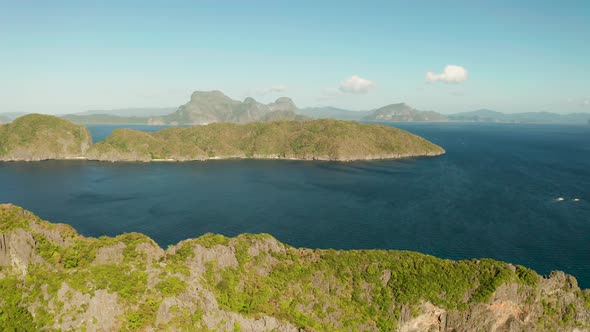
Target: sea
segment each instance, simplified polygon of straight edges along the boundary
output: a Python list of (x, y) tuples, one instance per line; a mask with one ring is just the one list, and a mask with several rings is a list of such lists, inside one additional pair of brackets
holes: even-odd
[[(393, 125), (424, 137), (445, 148), (447, 153), (441, 156), (390, 160), (347, 162), (269, 160), (218, 160), (172, 163), (119, 163), (80, 161), (0, 162), (0, 202), (13, 203), (32, 211), (46, 220), (70, 224), (80, 233), (87, 236), (114, 236), (126, 232), (140, 232), (148, 235), (164, 248), (185, 239), (197, 237), (209, 232), (233, 236), (243, 233), (267, 233), (292, 246), (313, 248), (410, 250), (449, 259), (491, 258), (527, 266), (544, 275), (558, 269), (575, 276), (582, 287), (590, 289), (590, 126), (475, 123), (398, 123)], [(119, 126), (88, 126), (95, 141), (101, 141)], [(164, 127), (130, 126), (137, 130), (155, 131)]]

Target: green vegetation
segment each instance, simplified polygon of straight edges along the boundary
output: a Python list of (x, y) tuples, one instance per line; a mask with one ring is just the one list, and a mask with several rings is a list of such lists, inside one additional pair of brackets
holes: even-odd
[[(394, 303), (417, 305), (424, 301), (449, 309), (465, 310), (470, 304), (486, 302), (501, 284), (523, 281), (506, 263), (490, 260), (452, 261), (412, 252), (398, 251), (364, 250), (344, 251), (322, 250), (309, 251), (302, 255), (299, 249), (288, 248), (286, 253), (272, 253), (278, 261), (268, 276), (261, 276), (256, 270), (267, 261), (267, 257), (258, 257), (241, 260), (238, 268), (227, 268), (220, 271), (214, 264), (208, 267), (207, 281), (214, 290), (219, 303), (227, 309), (245, 314), (263, 312), (295, 322), (301, 327), (309, 326), (321, 330), (341, 330), (343, 326), (352, 327), (375, 321), (380, 330), (391, 330), (395, 325), (391, 315), (399, 319), (401, 307)], [(236, 256), (247, 255), (247, 246), (239, 247), (245, 243), (240, 239), (235, 245)], [(308, 304), (308, 310), (300, 310), (301, 303)], [(531, 269), (528, 273), (535, 274)]]
[(0, 160), (33, 160), (56, 159), (64, 159), (84, 156), (88, 148), (93, 144), (88, 130), (84, 127), (75, 125), (66, 120), (53, 116), (37, 114), (30, 114), (18, 118), (11, 123), (0, 126)]
[(156, 289), (160, 291), (161, 294), (165, 297), (169, 297), (176, 296), (183, 292), (186, 288), (186, 283), (178, 277), (174, 276), (167, 278), (156, 285)]
[[(264, 318), (269, 330), (286, 326), (317, 331), (352, 330), (396, 331), (402, 323), (433, 311), (421, 307), (426, 303), (442, 310), (454, 311), (457, 319), (447, 322), (449, 329), (464, 331), (475, 328), (487, 331), (492, 324), (505, 322), (493, 311), (494, 305), (513, 305), (527, 312), (526, 316), (514, 316), (507, 321), (532, 330), (559, 330), (589, 327), (590, 291), (577, 288), (574, 279), (562, 273), (552, 273), (551, 279), (544, 279), (530, 269), (488, 259), (454, 261), (408, 251), (378, 250), (315, 250), (294, 248), (280, 243), (268, 234), (244, 234), (234, 238), (211, 234), (184, 241), (164, 251), (143, 234), (131, 233), (115, 237), (86, 238), (76, 234), (70, 226), (46, 223), (24, 209), (9, 205), (0, 205), (0, 330), (6, 331), (99, 329), (97, 324), (106, 324), (101, 329), (134, 331), (148, 329), (243, 330), (255, 320)], [(504, 286), (517, 287), (516, 296), (503, 291), (498, 299), (498, 289)], [(106, 316), (96, 317), (96, 310), (109, 311)]]
[[(94, 145), (86, 128), (72, 124), (64, 119), (47, 115), (31, 114), (19, 118), (9, 124), (0, 126), (0, 160), (34, 160), (78, 158), (109, 161), (200, 160), (215, 158), (278, 158), (289, 159), (348, 160), (394, 158), (409, 156), (438, 155), (445, 152), (442, 148), (422, 138), (393, 127), (332, 120), (255, 122), (244, 125), (228, 123), (214, 123), (209, 125), (186, 128), (170, 128), (153, 133), (118, 128), (104, 141)], [(272, 121), (272, 114), (285, 110), (277, 110), (267, 114)]]
[(38, 327), (35, 323), (31, 314), (26, 307), (21, 304), (23, 296), (22, 293), (22, 287), (19, 281), (16, 277), (7, 277), (3, 278), (0, 278), (0, 294), (3, 294), (0, 298), (0, 330), (9, 332), (28, 331), (34, 331), (38, 329)]
[(137, 160), (148, 161), (154, 159), (195, 160), (213, 158), (279, 158), (341, 160), (388, 158), (410, 155), (429, 155), (442, 154), (444, 150), (431, 142), (402, 130), (386, 126), (364, 124), (334, 120), (316, 120), (312, 121), (289, 121), (263, 122), (240, 125), (225, 123), (216, 123), (205, 126), (198, 126), (187, 128), (170, 128), (154, 133), (149, 133), (125, 129), (117, 129), (106, 140), (95, 145), (88, 154), (89, 158), (101, 160)]

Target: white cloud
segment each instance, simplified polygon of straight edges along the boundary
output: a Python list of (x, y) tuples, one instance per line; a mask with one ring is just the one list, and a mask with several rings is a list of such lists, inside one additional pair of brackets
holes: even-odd
[(584, 100), (583, 103), (585, 106), (586, 106), (590, 105), (590, 100), (586, 99), (588, 100)]
[(440, 81), (444, 82), (453, 83), (459, 83), (467, 80), (468, 76), (468, 72), (464, 67), (455, 65), (446, 65), (442, 73), (438, 74), (431, 72), (426, 72), (426, 77), (427, 81), (432, 82)]
[(356, 75), (351, 76), (351, 77), (344, 80), (340, 83), (339, 90), (344, 93), (355, 94), (365, 94), (369, 92), (369, 90), (375, 87), (375, 83), (373, 81), (362, 78)]

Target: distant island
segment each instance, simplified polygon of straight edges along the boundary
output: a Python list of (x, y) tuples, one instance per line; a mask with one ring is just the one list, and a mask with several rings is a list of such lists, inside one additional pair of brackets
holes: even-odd
[(0, 161), (24, 160), (31, 161), (53, 159), (62, 159), (83, 158), (88, 150), (92, 145), (91, 135), (85, 127), (74, 124), (68, 121), (55, 116), (36, 114), (30, 114), (18, 118), (9, 124), (0, 125)]
[(52, 159), (84, 159), (106, 161), (181, 161), (238, 158), (274, 159), (327, 160), (340, 161), (401, 158), (415, 156), (435, 156), (445, 153), (444, 149), (420, 137), (399, 129), (388, 126), (333, 120), (279, 121), (259, 122), (240, 125), (229, 123), (214, 123), (209, 125), (184, 128), (168, 128), (155, 133), (150, 133), (128, 129), (118, 129), (102, 142), (93, 145), (87, 129), (61, 118), (47, 115), (33, 114), (18, 118), (11, 123), (0, 126), (0, 161), (28, 161)]
[(372, 111), (361, 119), (362, 121), (383, 122), (443, 122), (448, 121), (447, 117), (439, 113), (432, 111), (420, 111), (415, 109), (404, 103), (397, 104), (391, 104)]
[(294, 112), (297, 108), (291, 99), (286, 97), (279, 98), (273, 103), (267, 104), (263, 104), (250, 97), (241, 102), (230, 98), (219, 91), (211, 91), (207, 92), (197, 91), (192, 94), (189, 102), (179, 107), (177, 111), (171, 114), (164, 116), (150, 118), (148, 123), (159, 125), (165, 124), (180, 125), (200, 125), (219, 122), (226, 122), (243, 124), (252, 122), (284, 120), (292, 120), (305, 119), (301, 116), (299, 116)]
[(106, 114), (92, 114), (90, 115), (67, 115), (61, 116), (65, 119), (71, 122), (76, 124), (89, 125), (148, 125), (149, 119), (148, 117), (125, 116), (121, 116)]
[(297, 113), (307, 116), (311, 118), (326, 119), (330, 118), (332, 119), (356, 121), (367, 122), (445, 122), (449, 120), (445, 115), (432, 111), (421, 111), (413, 108), (405, 103), (398, 103), (384, 106), (375, 110), (367, 111), (354, 111), (331, 107), (304, 108), (296, 110)]
[[(397, 103), (370, 110), (356, 111), (327, 106), (321, 107), (298, 108), (289, 97), (281, 97), (268, 104), (261, 103), (250, 97), (240, 101), (232, 99), (220, 91), (195, 91), (188, 102), (176, 108), (134, 108), (103, 110), (93, 110), (63, 115), (62, 117), (76, 124), (89, 125), (202, 125), (221, 122), (244, 124), (255, 122), (286, 120), (330, 119), (365, 122), (481, 122), (508, 123), (553, 124), (586, 124), (590, 122), (590, 113), (581, 113), (561, 114), (546, 112), (505, 113), (484, 109), (447, 115), (432, 111), (418, 110), (405, 103)], [(7, 123), (27, 113), (13, 112), (11, 113), (0, 113), (0, 123)]]
[(107, 110), (91, 110), (70, 114), (69, 115), (85, 116), (90, 115), (112, 115), (122, 117), (145, 117), (167, 115), (172, 113), (176, 111), (177, 107), (136, 107), (134, 108), (106, 109)]
[(581, 331), (590, 327), (590, 290), (580, 290), (575, 278), (562, 272), (554, 272), (546, 278), (525, 267), (488, 259), (452, 261), (409, 251), (383, 250), (319, 250), (291, 247), (266, 234), (245, 234), (232, 238), (211, 234), (183, 241), (164, 250), (148, 237), (138, 233), (128, 233), (113, 237), (92, 238), (80, 236), (71, 226), (43, 221), (32, 213), (14, 205), (0, 203), (0, 331), (70, 330), (83, 331), (215, 330), (230, 331), (486, 331)]
[(77, 124), (129, 124), (160, 125), (203, 125), (221, 122), (244, 124), (253, 122), (287, 120), (304, 120), (310, 118), (296, 113), (297, 108), (291, 99), (286, 97), (278, 98), (275, 102), (268, 104), (261, 103), (250, 97), (242, 101), (233, 100), (219, 91), (196, 91), (191, 96), (189, 102), (177, 108), (144, 109), (138, 108), (101, 111), (88, 111), (80, 113), (64, 115), (63, 118)]
[[(220, 91), (196, 91), (191, 96), (190, 101), (169, 114), (156, 116), (148, 116), (148, 111), (153, 114), (153, 110), (146, 109), (143, 115), (141, 109), (100, 111), (89, 111), (75, 114), (63, 115), (65, 119), (77, 124), (138, 124), (161, 125), (201, 125), (220, 122), (243, 124), (254, 122), (285, 120), (326, 119), (375, 122), (409, 122), (424, 121), (431, 122), (448, 121), (447, 117), (439, 113), (431, 111), (419, 111), (404, 103), (388, 105), (372, 111), (352, 111), (330, 107), (299, 109), (289, 97), (282, 97), (269, 104), (263, 104), (250, 97), (242, 101), (231, 99)], [(156, 109), (161, 112), (168, 109)]]
[(481, 109), (476, 111), (453, 114), (448, 116), (450, 121), (473, 122), (485, 122), (508, 123), (519, 123), (542, 124), (583, 124), (590, 121), (590, 113), (580, 113), (560, 114), (548, 112), (536, 112), (514, 113), (509, 114), (485, 109)]
[(404, 103), (388, 105), (371, 111), (353, 111), (331, 107), (326, 107), (308, 108), (297, 110), (298, 113), (303, 114), (312, 118), (329, 118), (345, 120), (375, 122), (481, 122), (504, 123), (551, 124), (581, 124), (590, 123), (590, 113), (580, 113), (560, 114), (548, 112), (505, 113), (484, 109), (468, 112), (458, 113), (447, 115), (432, 111), (423, 111), (417, 110)]

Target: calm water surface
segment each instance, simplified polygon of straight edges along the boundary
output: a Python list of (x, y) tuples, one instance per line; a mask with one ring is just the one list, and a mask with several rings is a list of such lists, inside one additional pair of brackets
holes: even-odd
[[(545, 274), (558, 268), (576, 276), (583, 287), (590, 287), (590, 126), (483, 124), (447, 124), (398, 124), (403, 128), (443, 146), (448, 151), (445, 156), (391, 161), (371, 161), (346, 163), (324, 162), (238, 160), (177, 163), (107, 163), (76, 161), (52, 161), (33, 163), (0, 163), (0, 202), (11, 202), (33, 211), (45, 219), (71, 224), (81, 233), (89, 236), (112, 235), (133, 231), (145, 233), (165, 247), (183, 239), (213, 232), (232, 236), (242, 233), (269, 233), (290, 245), (323, 248), (371, 248), (406, 249), (454, 259), (488, 257), (525, 265)], [(102, 140), (113, 128), (109, 126), (92, 126), (95, 141)]]

